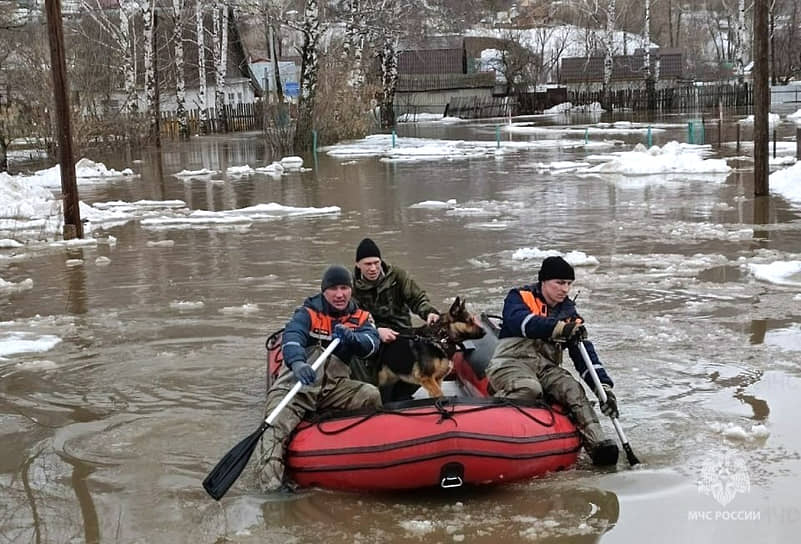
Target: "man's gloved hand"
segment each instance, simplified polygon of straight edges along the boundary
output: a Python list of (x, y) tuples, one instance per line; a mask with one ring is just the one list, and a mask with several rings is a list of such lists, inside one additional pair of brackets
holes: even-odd
[(600, 405), (601, 412), (605, 415), (610, 417), (615, 418), (619, 417), (619, 412), (616, 397), (612, 389), (612, 387), (606, 384), (602, 384), (603, 389), (607, 397), (607, 401)]
[(586, 329), (581, 321), (563, 321), (558, 321), (552, 332), (551, 338), (556, 341), (569, 343), (585, 339), (587, 335)]
[(316, 380), (316, 374), (311, 365), (305, 362), (299, 361), (293, 364), (291, 368), (293, 374), (301, 384), (306, 386), (314, 384)]
[(334, 326), (333, 335), (332, 333), (333, 338), (338, 338), (342, 344), (351, 344), (357, 342), (356, 334), (354, 331), (344, 325), (339, 323)]

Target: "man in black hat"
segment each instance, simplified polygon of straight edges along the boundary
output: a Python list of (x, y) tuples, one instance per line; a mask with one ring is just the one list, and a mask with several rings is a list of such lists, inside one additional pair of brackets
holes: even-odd
[[(369, 311), (374, 317), (379, 336), (382, 343), (394, 342), (402, 330), (412, 328), (411, 313), (417, 315), (429, 325), (435, 323), (439, 318), (439, 311), (432, 306), (426, 293), (405, 271), (382, 260), (380, 249), (372, 239), (364, 238), (359, 244), (356, 250), (354, 276), (354, 297), (361, 308)], [(370, 361), (356, 359), (354, 363), (354, 374), (371, 383), (377, 383), (378, 364), (376, 360)], [(385, 399), (398, 400), (410, 398), (419, 386), (402, 382), (397, 382), (393, 391), (385, 395)]]
[(605, 437), (597, 416), (580, 383), (561, 365), (563, 351), (566, 347), (577, 372), (594, 391), (595, 387), (576, 342), (583, 342), (607, 396), (607, 402), (601, 405), (601, 411), (608, 416), (617, 417), (618, 411), (616, 398), (612, 390), (613, 384), (598, 357), (591, 342), (587, 341), (583, 319), (578, 314), (574, 302), (567, 295), (575, 277), (573, 267), (561, 257), (548, 257), (543, 260), (536, 284), (510, 290), (504, 302), (503, 321), (498, 344), (487, 370), (490, 386), (498, 397), (532, 401), (542, 398), (559, 403), (567, 409), (582, 436), (583, 445), (595, 465), (616, 465), (619, 451), (614, 441)]
[[(307, 298), (295, 312), (285, 328), (282, 337), (282, 350), (284, 365), (278, 377), (268, 392), (265, 413), (269, 414), (284, 398), (298, 380), (305, 386), (293, 398), (263, 435), (261, 461), (259, 465), (259, 478), (263, 491), (273, 491), (281, 488), (284, 483), (284, 451), (288, 437), (307, 412), (334, 410), (347, 410), (381, 406), (380, 393), (374, 385), (351, 379), (349, 364), (353, 357), (369, 357), (377, 352), (380, 342), (370, 313), (357, 307), (352, 298), (352, 280), (350, 272), (343, 266), (335, 265), (327, 268), (321, 280), (321, 292)], [(315, 372), (309, 363), (318, 357), (333, 338), (340, 338), (340, 343), (326, 362)]]

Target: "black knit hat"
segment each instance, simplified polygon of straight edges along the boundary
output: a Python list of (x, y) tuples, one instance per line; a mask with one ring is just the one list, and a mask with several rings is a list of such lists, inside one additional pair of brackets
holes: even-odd
[(356, 251), (356, 262), (369, 257), (376, 257), (381, 258), (381, 254), (379, 248), (373, 240), (369, 238), (364, 238), (359, 244)]
[(540, 282), (552, 279), (575, 280), (575, 274), (572, 266), (560, 256), (551, 256), (544, 259), (538, 274), (538, 279)]
[(346, 285), (352, 288), (352, 278), (350, 272), (344, 266), (338, 265), (331, 265), (324, 272), (321, 282), (321, 292), (331, 287), (339, 285)]

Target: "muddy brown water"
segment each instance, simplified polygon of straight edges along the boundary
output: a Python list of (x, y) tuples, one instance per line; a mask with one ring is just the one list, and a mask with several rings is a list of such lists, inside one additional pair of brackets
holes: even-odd
[[(312, 171), (275, 178), (257, 175), (217, 183), (179, 180), (169, 174), (182, 170), (270, 162), (256, 134), (171, 144), (163, 156), (163, 177), (155, 177), (151, 158), (108, 157), (108, 167), (132, 166), (143, 175), (140, 179), (81, 188), (86, 202), (183, 199), (191, 209), (224, 210), (271, 202), (295, 206), (340, 206), (338, 215), (256, 222), (247, 228), (148, 229), (136, 222), (108, 229), (118, 244), (78, 249), (36, 249), (0, 259), (0, 274), (7, 282), (33, 278), (34, 289), (1, 297), (1, 330), (58, 336), (62, 341), (47, 352), (8, 355), (0, 363), (0, 533), (7, 542), (498, 542), (792, 542), (801, 529), (798, 423), (801, 350), (801, 297), (797, 286), (757, 282), (746, 265), (800, 259), (801, 209), (778, 197), (754, 201), (749, 161), (727, 175), (641, 179), (540, 171), (534, 164), (582, 159), (595, 150), (534, 148), (498, 158), (389, 164), (373, 158), (339, 161), (320, 153)], [(322, 269), (329, 263), (351, 264), (357, 242), (366, 235), (377, 240), (387, 261), (408, 269), (442, 309), (457, 295), (466, 296), (471, 309), (499, 312), (507, 289), (533, 280), (540, 259), (516, 259), (515, 250), (529, 248), (584, 251), (600, 264), (577, 268), (578, 304), (601, 356), (616, 381), (623, 426), (643, 465), (631, 470), (622, 459), (616, 470), (594, 470), (584, 457), (569, 471), (503, 487), (375, 495), (308, 490), (293, 494), (262, 495), (248, 470), (220, 504), (208, 499), (199, 482), (226, 451), (258, 425), (264, 393), (264, 341), (318, 285)], [(454, 127), (406, 126), (398, 135), (493, 140), (493, 122)], [(669, 117), (654, 143), (686, 138), (686, 117)], [(456, 210), (410, 209), (418, 201), (456, 199)], [(643, 135), (614, 136), (626, 150)], [(66, 266), (67, 258), (84, 258), (83, 266)], [(108, 267), (94, 264), (98, 255), (112, 259)], [(172, 248), (147, 243), (174, 240)]]

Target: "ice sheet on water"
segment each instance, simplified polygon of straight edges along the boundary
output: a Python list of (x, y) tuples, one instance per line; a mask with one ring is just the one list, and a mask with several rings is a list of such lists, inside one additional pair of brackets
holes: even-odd
[(9, 330), (11, 331), (0, 331), (0, 359), (13, 355), (25, 353), (40, 353), (50, 350), (62, 341), (60, 337), (53, 335), (44, 335), (30, 332)]
[[(672, 141), (661, 147), (655, 146), (648, 148), (641, 144), (637, 144), (633, 151), (616, 153), (614, 159), (590, 168), (586, 171), (598, 173), (617, 173), (629, 176), (638, 176), (671, 173), (677, 173), (690, 175), (702, 173), (707, 174), (726, 174), (732, 170), (723, 159), (705, 159), (702, 155), (709, 152), (708, 148), (697, 146), (691, 147)], [(725, 180), (725, 176), (720, 176), (720, 181)]]
[(792, 261), (775, 261), (766, 264), (748, 263), (747, 267), (756, 279), (767, 282), (780, 285), (801, 286), (801, 261), (796, 260)]
[(537, 247), (526, 247), (515, 250), (512, 255), (512, 259), (519, 260), (542, 259), (552, 256), (561, 256), (569, 263), (574, 266), (594, 266), (599, 264), (598, 259), (581, 251), (568, 251), (566, 254), (556, 250), (542, 250)]

